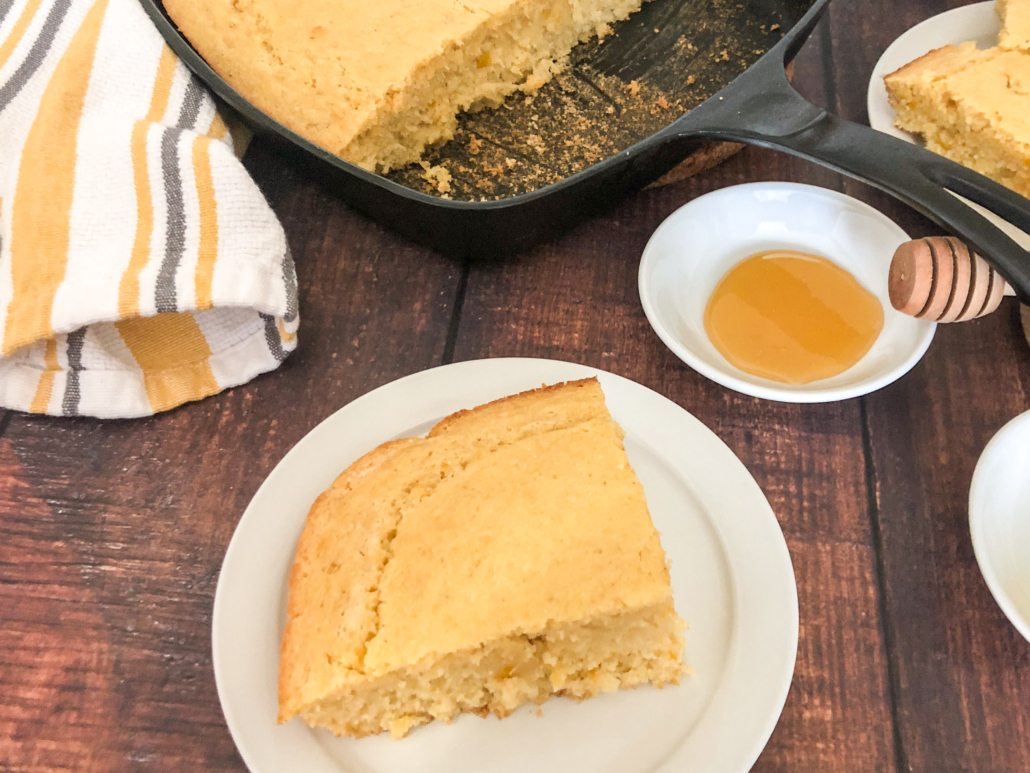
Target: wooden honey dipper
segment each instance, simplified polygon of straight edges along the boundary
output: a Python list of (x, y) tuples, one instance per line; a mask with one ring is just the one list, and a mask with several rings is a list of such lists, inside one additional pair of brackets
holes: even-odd
[(889, 273), (888, 288), (890, 300), (895, 309), (911, 316), (943, 323), (968, 321), (996, 311), (1004, 295), (1015, 295), (1014, 291), (1001, 275), (982, 258), (955, 237), (929, 237), (901, 244), (893, 257)]

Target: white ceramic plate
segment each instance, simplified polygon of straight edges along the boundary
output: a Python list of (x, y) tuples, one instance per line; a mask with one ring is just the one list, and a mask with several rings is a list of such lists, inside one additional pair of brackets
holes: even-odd
[[(979, 49), (989, 48), (997, 44), (1000, 22), (995, 10), (995, 4), (992, 0), (957, 8), (928, 19), (907, 31), (891, 44), (878, 61), (871, 76), (867, 96), (867, 108), (871, 127), (914, 144), (921, 144), (917, 137), (894, 126), (895, 112), (889, 103), (883, 77), (932, 50), (947, 45), (956, 45), (968, 41), (975, 41)], [(1001, 229), (1023, 248), (1030, 251), (1030, 236), (983, 208), (963, 198), (964, 201)]]
[[(702, 196), (679, 208), (654, 232), (644, 251), (638, 276), (641, 301), (651, 326), (679, 358), (706, 377), (736, 391), (770, 400), (809, 403), (847, 399), (879, 389), (901, 377), (923, 356), (933, 337), (936, 324), (903, 315), (892, 308), (886, 287), (890, 263), (897, 246), (910, 239), (900, 227), (871, 207), (839, 192), (782, 181), (731, 186)], [(884, 328), (871, 349), (858, 363), (840, 375), (805, 385), (783, 384), (743, 372), (730, 363), (709, 340), (703, 324), (706, 305), (718, 282), (734, 265), (754, 253), (773, 249), (789, 249), (820, 255), (847, 269), (866, 289), (879, 298), (884, 309)]]
[[(216, 593), (213, 620), (213, 661), (218, 691), (227, 723), (243, 759), (253, 773), (544, 773), (747, 772), (766, 743), (781, 712), (792, 677), (798, 637), (797, 593), (790, 558), (780, 528), (762, 492), (739, 460), (713, 433), (673, 402), (629, 380), (579, 365), (544, 360), (498, 359), (461, 363), (425, 371), (386, 385), (347, 405), (308, 434), (273, 470), (244, 513), (226, 555)], [(276, 725), (278, 650), (285, 619), (288, 573), (310, 503), (355, 459), (388, 439), (424, 433), (444, 415), (527, 389), (594, 375), (600, 379), (610, 411), (626, 431), (625, 447), (646, 491), (652, 516), (670, 560), (676, 608), (690, 623), (686, 659), (697, 672), (677, 686), (660, 690), (647, 686), (582, 702), (554, 698), (536, 715), (535, 707), (524, 707), (503, 721), (464, 714), (450, 726), (434, 722), (398, 742), (382, 736), (342, 740), (295, 719), (283, 726)]]
[(1030, 641), (1030, 411), (1011, 421), (996, 434), (980, 457), (972, 480), (969, 507), (971, 537), (977, 561), (990, 590), (1006, 616), (1026, 639)]

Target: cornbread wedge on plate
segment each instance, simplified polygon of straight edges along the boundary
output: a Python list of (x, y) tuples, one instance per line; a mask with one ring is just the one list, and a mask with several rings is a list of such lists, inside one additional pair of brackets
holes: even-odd
[(340, 735), (362, 736), (388, 731), (396, 738), (435, 718), (450, 723), (461, 711), (504, 716), (529, 700), (540, 704), (556, 693), (580, 699), (646, 682), (676, 684), (682, 674), (683, 622), (674, 609), (665, 555), (647, 509), (643, 491), (622, 447), (622, 433), (608, 412), (596, 378), (523, 393), (447, 417), (424, 438), (407, 438), (386, 443), (352, 464), (315, 503), (308, 516), (290, 578), (288, 621), (282, 640), (279, 679), (280, 723), (296, 716)]
[(499, 105), (514, 90), (533, 91), (553, 76), (576, 44), (607, 32), (609, 22), (624, 19), (641, 7), (639, 0), (312, 0), (164, 0), (167, 13), (206, 61), (249, 101), (292, 130), (329, 151), (366, 169), (385, 172), (419, 159), (425, 148), (452, 138), (458, 112)]
[(999, 46), (979, 51), (973, 42), (946, 46), (932, 51), (885, 77), (889, 101), (897, 112), (895, 123), (899, 128), (921, 135), (929, 149), (988, 176), (1025, 196), (1030, 195), (1030, 52), (1030, 0), (1002, 0), (997, 7), (1004, 23)]

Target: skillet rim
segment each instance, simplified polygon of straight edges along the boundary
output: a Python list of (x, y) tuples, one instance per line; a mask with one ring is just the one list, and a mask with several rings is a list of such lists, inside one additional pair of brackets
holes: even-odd
[[(418, 191), (360, 167), (324, 149), (285, 126), (245, 98), (212, 68), (189, 42), (164, 10), (163, 0), (138, 0), (172, 50), (215, 96), (239, 114), (255, 135), (269, 138), (278, 145), (285, 142), (288, 150), (302, 152), (308, 159), (330, 167), (337, 173), (347, 174), (390, 195), (418, 204), (454, 213), (480, 213), (501, 212), (522, 207), (561, 193), (596, 176), (610, 173), (613, 168), (627, 164), (634, 156), (653, 150), (669, 141), (671, 131), (707, 103), (721, 98), (733, 85), (733, 80), (699, 105), (671, 120), (666, 126), (631, 146), (558, 181), (525, 193), (487, 201), (451, 200)], [(764, 60), (782, 51), (784, 66), (796, 54), (806, 23), (813, 14), (821, 14), (830, 0), (806, 0), (808, 7), (782, 38), (749, 67), (738, 74), (737, 79), (755, 68)]]

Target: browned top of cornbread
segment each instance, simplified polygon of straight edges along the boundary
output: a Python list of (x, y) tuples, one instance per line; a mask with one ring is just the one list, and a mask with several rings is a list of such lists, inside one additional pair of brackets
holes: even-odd
[(957, 46), (949, 45), (935, 49), (905, 65), (884, 78), (888, 85), (907, 79), (938, 80), (968, 67), (991, 56), (988, 52), (977, 50), (975, 43), (967, 42)]
[(1030, 56), (1018, 51), (1002, 51), (991, 57), (983, 59), (947, 77), (947, 89), (952, 98), (962, 101), (967, 108), (982, 116), (995, 130), (1003, 132), (1017, 142), (1026, 143), (1030, 138)]
[(381, 0), (372, 3), (361, 0), (164, 0), (167, 12), (208, 63), (247, 99), (285, 125), (335, 154), (341, 152), (374, 112), (377, 104), (398, 90), (414, 70), (462, 38), (499, 9), (513, 4), (513, 0)]
[(948, 46), (932, 51), (885, 78), (892, 101), (903, 100), (910, 93), (918, 92), (933, 99), (944, 108), (950, 105), (962, 110), (968, 121), (980, 122), (966, 127), (971, 131), (993, 130), (1007, 141), (1024, 145), (1030, 142), (1030, 54), (996, 48), (980, 51), (971, 42), (958, 46)]
[(290, 581), (289, 619), (282, 643), (280, 678), (280, 719), (286, 720), (303, 706), (347, 684), (511, 634), (534, 634), (550, 623), (585, 620), (657, 603), (672, 597), (664, 553), (648, 513), (642, 489), (623, 450), (620, 430), (608, 414), (598, 381), (591, 379), (528, 392), (447, 417), (423, 439), (407, 439), (383, 445), (351, 466), (313, 506), (300, 541)]

